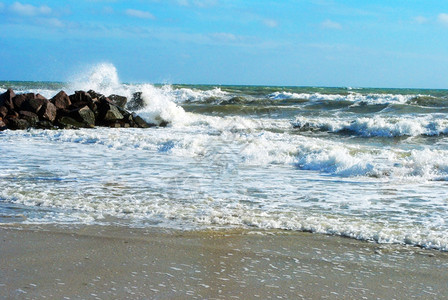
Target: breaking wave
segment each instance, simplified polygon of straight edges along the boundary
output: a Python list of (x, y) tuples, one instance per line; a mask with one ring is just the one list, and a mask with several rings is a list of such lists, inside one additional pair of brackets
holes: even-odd
[(354, 135), (364, 137), (390, 137), (413, 136), (436, 136), (448, 134), (448, 120), (445, 115), (433, 114), (429, 116), (402, 116), (398, 117), (392, 116), (378, 116), (358, 118), (352, 120), (344, 118), (327, 118), (323, 117), (317, 118), (299, 117), (292, 123), (294, 128), (303, 131), (323, 131), (333, 133), (341, 133)]

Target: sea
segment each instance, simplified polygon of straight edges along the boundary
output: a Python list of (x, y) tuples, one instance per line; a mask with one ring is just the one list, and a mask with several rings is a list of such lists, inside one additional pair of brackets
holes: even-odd
[(135, 92), (141, 92), (145, 107), (135, 112), (151, 123), (170, 122), (167, 127), (139, 128), (102, 128), (70, 130), (8, 130), (0, 132), (0, 223), (23, 224), (57, 224), (64, 225), (89, 224), (134, 227), (151, 227), (190, 231), (244, 228), (260, 230), (299, 231), (338, 236), (379, 243), (411, 245), (448, 252), (448, 90), (338, 87), (243, 86), (122, 83), (115, 65), (105, 63), (93, 66), (73, 79), (61, 82), (0, 82), (0, 94), (11, 88), (17, 93), (33, 92), (51, 98), (62, 89), (70, 94), (78, 90), (94, 90), (106, 95), (117, 94), (131, 98)]

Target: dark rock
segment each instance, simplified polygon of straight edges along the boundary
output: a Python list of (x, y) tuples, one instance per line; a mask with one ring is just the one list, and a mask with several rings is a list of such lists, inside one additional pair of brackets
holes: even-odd
[[(157, 125), (147, 122), (139, 116), (133, 113), (131, 114), (125, 107), (127, 106), (134, 110), (138, 110), (144, 107), (144, 103), (141, 92), (135, 93), (130, 103), (127, 103), (127, 98), (119, 95), (111, 95), (107, 97), (92, 90), (87, 92), (81, 91), (77, 91), (72, 95), (68, 96), (64, 91), (59, 92), (50, 100), (45, 99), (42, 95), (30, 93), (16, 95), (12, 89), (8, 89), (6, 92), (0, 95), (0, 131), (6, 128), (15, 129), (25, 129), (31, 127), (47, 129), (56, 128), (78, 128), (82, 127), (91, 128), (96, 125), (114, 127), (120, 127), (125, 128), (132, 127), (149, 128)], [(168, 122), (163, 122), (158, 126), (166, 126)]]
[(95, 118), (94, 114), (90, 108), (88, 107), (84, 107), (78, 110), (78, 112), (79, 116), (81, 117), (82, 121), (90, 127), (94, 127), (95, 123)]
[(136, 114), (134, 113), (132, 114), (133, 120), (137, 126), (141, 128), (146, 128), (153, 127), (156, 125), (147, 122), (142, 118)]
[(121, 108), (125, 108), (125, 107), (127, 103), (127, 99), (126, 97), (113, 94), (108, 97), (107, 97), (112, 103)]
[(14, 107), (15, 110), (18, 111), (22, 110), (25, 102), (29, 101), (31, 99), (35, 99), (35, 94), (33, 93), (29, 93), (25, 94), (20, 94), (15, 96), (12, 100)]
[(75, 94), (69, 96), (69, 98), (72, 104), (71, 108), (79, 108), (83, 107), (87, 105), (96, 115), (97, 112), (97, 107), (96, 103), (98, 99), (94, 98), (96, 99), (94, 100), (89, 93), (82, 91), (76, 91)]
[(157, 126), (162, 127), (167, 127), (169, 124), (170, 123), (164, 120), (162, 120), (160, 124)]
[(135, 124), (132, 114), (126, 114), (128, 115), (124, 115), (124, 117), (122, 121), (123, 122), (130, 125), (128, 126), (130, 127), (139, 127)]
[(118, 120), (122, 120), (124, 117), (121, 113), (117, 106), (110, 102), (106, 99), (104, 99), (99, 102), (98, 107), (98, 119), (100, 123), (103, 122), (106, 124), (108, 124), (111, 122)]
[(59, 127), (63, 129), (75, 129), (79, 128), (84, 127), (84, 124), (70, 117), (66, 116), (63, 116), (59, 118), (57, 122)]
[(69, 96), (63, 91), (61, 91), (53, 97), (50, 101), (57, 109), (67, 109), (70, 105), (71, 107), (71, 102)]
[(54, 122), (47, 121), (49, 120), (41, 120), (37, 122), (36, 127), (36, 128), (45, 129), (54, 129), (55, 127), (53, 123)]
[(18, 112), (14, 111), (10, 111), (6, 117), (7, 118), (9, 117), (18, 118), (19, 116)]
[(98, 93), (92, 90), (90, 90), (87, 92), (91, 97), (93, 99), (101, 100), (107, 98), (102, 94)]
[(6, 120), (7, 120), (7, 125), (9, 129), (18, 130), (22, 130), (26, 129), (30, 127), (30, 123), (26, 120), (24, 119), (20, 119), (16, 117), (8, 116)]
[(91, 99), (93, 98), (87, 93), (83, 91), (75, 91), (75, 94), (70, 95), (69, 98), (73, 106), (77, 107), (79, 104), (83, 104), (86, 103), (88, 98)]
[(8, 109), (6, 106), (0, 106), (0, 118), (4, 118), (8, 113), (9, 110)]
[(130, 112), (124, 108), (122, 108), (118, 106), (116, 106), (116, 107), (121, 114), (123, 115), (124, 119), (128, 119), (130, 116), (132, 119), (132, 115), (131, 112)]
[(56, 119), (57, 114), (57, 110), (56, 106), (52, 103), (48, 101), (47, 101), (39, 112), (39, 116), (43, 119), (52, 122)]
[(39, 93), (35, 98), (27, 99), (25, 101), (22, 105), (22, 109), (35, 113), (38, 113), (45, 104), (50, 101), (44, 98), (38, 97)]
[(31, 126), (35, 126), (39, 120), (39, 118), (37, 114), (29, 111), (20, 111), (19, 114), (20, 119), (22, 119), (26, 120), (29, 124)]
[(142, 97), (142, 92), (136, 92), (135, 94), (134, 92), (132, 99), (127, 104), (127, 109), (134, 111), (142, 109), (145, 105), (144, 101)]
[(13, 110), (14, 108), (12, 99), (13, 99), (16, 95), (13, 90), (9, 88), (6, 92), (0, 95), (0, 106), (4, 106), (10, 110)]
[(111, 105), (109, 110), (107, 111), (105, 117), (104, 115), (104, 120), (106, 121), (119, 120), (123, 119), (123, 116), (117, 108), (118, 107), (114, 106)]
[(84, 125), (83, 126), (79, 126), (77, 127), (82, 127), (93, 128), (95, 124), (95, 116), (92, 110), (86, 105), (86, 106), (74, 110), (70, 112), (70, 117), (74, 118), (77, 121)]
[(7, 128), (6, 123), (2, 120), (4, 119), (0, 118), (0, 131), (6, 130)]

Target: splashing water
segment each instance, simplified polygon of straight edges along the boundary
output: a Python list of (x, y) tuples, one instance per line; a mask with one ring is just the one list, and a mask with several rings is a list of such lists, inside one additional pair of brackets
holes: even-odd
[(68, 87), (70, 91), (82, 90), (86, 91), (91, 90), (107, 95), (114, 94), (119, 94), (123, 96), (130, 97), (129, 91), (130, 92), (129, 88), (121, 83), (119, 79), (118, 74), (116, 67), (112, 64), (108, 63), (100, 63), (93, 66), (90, 66), (83, 71), (71, 77), (73, 77), (69, 82)]

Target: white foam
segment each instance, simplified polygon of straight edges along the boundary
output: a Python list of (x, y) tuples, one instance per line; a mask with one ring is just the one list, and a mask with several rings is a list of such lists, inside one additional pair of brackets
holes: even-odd
[(296, 128), (312, 129), (317, 129), (334, 133), (346, 131), (365, 137), (387, 137), (410, 136), (418, 136), (420, 135), (435, 136), (443, 134), (448, 134), (448, 122), (445, 115), (436, 114), (421, 116), (405, 116), (395, 117), (383, 116), (363, 117), (354, 119), (342, 118), (332, 118), (324, 117), (312, 118), (300, 116), (292, 123)]
[[(26, 131), (7, 131), (2, 133), (2, 152), (10, 155), (0, 167), (1, 198), (10, 203), (46, 209), (35, 215), (31, 212), (27, 222), (58, 222), (107, 223), (108, 217), (117, 217), (139, 226), (150, 223), (157, 226), (196, 229), (201, 228), (239, 226), (313, 231), (387, 243), (403, 243), (447, 250), (448, 235), (443, 222), (433, 227), (445, 217), (443, 183), (435, 182), (427, 185), (427, 180), (442, 180), (448, 176), (448, 151), (431, 149), (405, 150), (352, 145), (346, 143), (283, 133), (261, 132), (253, 120), (235, 127), (235, 119), (211, 118), (207, 122), (156, 130), (107, 128), (53, 131), (36, 130)], [(27, 157), (33, 164), (20, 164), (20, 157)], [(24, 142), (28, 147), (15, 147)]]
[(162, 88), (165, 93), (170, 95), (174, 98), (176, 103), (189, 102), (201, 102), (208, 99), (213, 98), (223, 98), (229, 95), (227, 92), (223, 91), (219, 88), (215, 88), (206, 90), (192, 89), (188, 88), (183, 88), (173, 89), (170, 85), (166, 85)]
[(157, 88), (152, 85), (147, 84), (139, 86), (139, 89), (142, 93), (141, 97), (142, 97), (146, 106), (137, 112), (144, 118), (148, 121), (152, 123), (159, 124), (164, 121), (175, 125), (179, 125), (184, 123), (188, 121), (189, 115), (185, 112), (183, 108), (177, 105), (173, 100), (172, 94), (166, 93), (166, 88)]
[(391, 103), (398, 104), (403, 104), (416, 97), (416, 95), (388, 94), (365, 94), (353, 93), (351, 92), (346, 95), (334, 94), (308, 93), (275, 92), (268, 95), (268, 98), (275, 100), (294, 99), (303, 99), (311, 101), (347, 101), (359, 103), (362, 102), (370, 104), (387, 104)]
[(116, 94), (128, 97), (128, 98), (132, 96), (132, 89), (131, 87), (120, 82), (117, 70), (113, 64), (107, 63), (100, 63), (95, 65), (86, 67), (86, 69), (72, 76), (69, 81), (67, 93), (73, 93), (74, 91), (81, 90), (85, 91), (92, 90), (105, 95), (108, 96), (112, 94)]
[[(54, 91), (54, 90), (42, 88), (29, 88), (27, 89), (16, 89), (14, 90), (15, 94), (30, 93), (39, 94), (43, 96), (48, 99), (52, 98), (57, 92)], [(6, 92), (6, 89), (4, 89), (0, 88), (0, 94)]]

